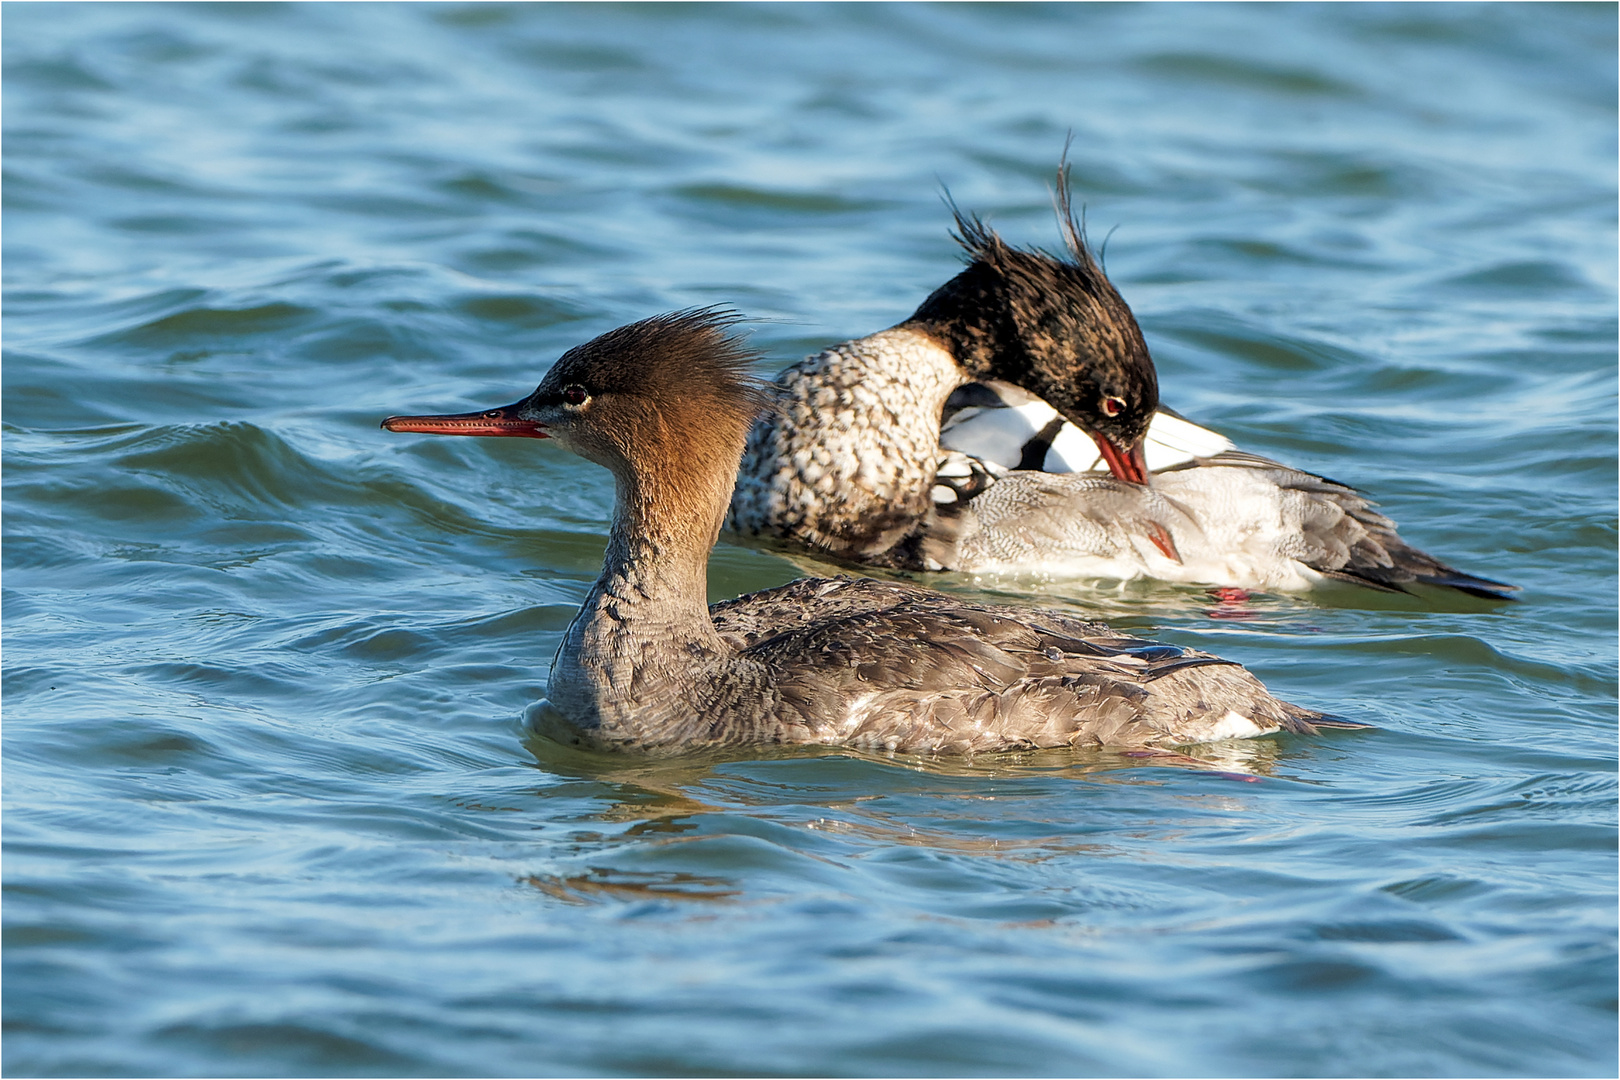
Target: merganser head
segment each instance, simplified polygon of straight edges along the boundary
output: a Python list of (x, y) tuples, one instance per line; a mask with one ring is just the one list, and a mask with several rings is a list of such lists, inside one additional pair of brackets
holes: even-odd
[(1032, 391), (1093, 437), (1117, 479), (1147, 483), (1141, 442), (1158, 404), (1156, 372), (1136, 319), (1091, 253), (1069, 202), (1066, 166), (1060, 169), (1056, 203), (1069, 257), (1011, 247), (976, 216), (965, 215), (952, 204), (958, 239), (970, 257), (969, 267), (928, 297), (904, 325), (941, 339), (972, 379), (999, 379)]
[(667, 313), (618, 328), (563, 353), (531, 395), (507, 406), (463, 414), (389, 417), (381, 425), (389, 431), (460, 435), (550, 438), (566, 449), (606, 467), (623, 479), (658, 474), (668, 477), (720, 476), (730, 484), (752, 420), (770, 401), (769, 390), (748, 372), (758, 356), (727, 330), (742, 318), (734, 312), (709, 308)]

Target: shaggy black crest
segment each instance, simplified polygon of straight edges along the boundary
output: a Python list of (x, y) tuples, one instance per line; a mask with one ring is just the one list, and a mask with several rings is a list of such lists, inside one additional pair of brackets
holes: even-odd
[[(1054, 204), (1067, 251), (1065, 258), (1039, 249), (1015, 249), (975, 215), (966, 214), (948, 200), (959, 240), (970, 260), (966, 269), (927, 298), (904, 325), (923, 330), (943, 341), (973, 378), (1006, 380), (1037, 392), (1072, 421), (1131, 446), (1142, 436), (1159, 402), (1156, 373), (1136, 319), (1087, 246), (1083, 227), (1076, 219), (1070, 197), (1067, 163), (1060, 166)], [(1103, 407), (1104, 398), (1117, 398), (1124, 406)]]

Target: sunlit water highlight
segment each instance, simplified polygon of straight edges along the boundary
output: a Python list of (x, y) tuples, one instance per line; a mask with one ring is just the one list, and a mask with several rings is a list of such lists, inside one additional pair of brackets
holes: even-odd
[[(1615, 1060), (1615, 20), (1613, 7), (195, 6), (11, 5), (4, 9), (5, 1072), (9, 1075), (928, 1074), (1613, 1075)], [(438, 440), (378, 432), (382, 415), (504, 403), (530, 387), (562, 349), (627, 320), (695, 303), (737, 305), (774, 365), (897, 322), (957, 267), (938, 185), (1019, 243), (1056, 244), (1046, 185), (1070, 130), (1077, 190), (1158, 360), (1166, 403), (1255, 450), (1370, 490), (1416, 543), (1471, 571), (1524, 585), (1521, 604), (1334, 591), (1226, 604), (1195, 588), (947, 579), (944, 587), (1026, 604), (1032, 597), (1243, 660), (1287, 698), (1378, 724), (1375, 733), (1191, 747), (1183, 760), (1056, 753), (950, 762), (819, 751), (653, 762), (575, 754), (523, 733), (559, 635), (598, 568), (611, 495), (607, 475), (525, 440)], [(791, 579), (796, 566), (772, 553), (722, 545), (712, 563), (715, 598)]]

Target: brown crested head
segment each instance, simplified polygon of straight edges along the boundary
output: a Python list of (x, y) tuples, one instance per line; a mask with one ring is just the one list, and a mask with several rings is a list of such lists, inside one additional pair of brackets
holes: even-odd
[[(1156, 372), (1136, 319), (1090, 250), (1069, 198), (1067, 165), (1059, 169), (1056, 208), (1067, 251), (1063, 256), (1011, 247), (976, 216), (965, 214), (951, 204), (959, 240), (971, 260), (967, 268), (927, 298), (905, 324), (943, 341), (971, 378), (1005, 380), (1036, 394), (1095, 438), (1110, 461), (1140, 457), (1140, 444), (1159, 402)], [(1128, 465), (1120, 478), (1142, 482)]]
[(644, 497), (687, 497), (711, 501), (720, 486), (729, 492), (748, 431), (755, 417), (775, 399), (767, 387), (749, 373), (758, 357), (730, 330), (742, 317), (725, 309), (703, 308), (667, 313), (614, 329), (563, 354), (531, 395), (510, 405), (466, 414), (390, 417), (382, 426), (392, 431), (491, 436), (518, 436), (555, 439), (566, 449), (609, 468)]
[(713, 469), (733, 477), (748, 431), (757, 415), (774, 400), (767, 386), (752, 375), (751, 366), (760, 358), (732, 330), (742, 317), (726, 309), (702, 308), (662, 314), (614, 329), (563, 354), (519, 410), (570, 449), (619, 473), (621, 464), (635, 471)]

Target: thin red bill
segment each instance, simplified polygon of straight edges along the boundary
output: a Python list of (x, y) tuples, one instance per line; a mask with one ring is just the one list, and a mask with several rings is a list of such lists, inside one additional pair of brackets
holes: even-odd
[(550, 438), (538, 422), (518, 417), (515, 404), (499, 408), (460, 414), (408, 416), (392, 416), (383, 421), (381, 427), (390, 431), (472, 436)]

